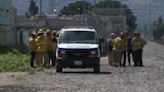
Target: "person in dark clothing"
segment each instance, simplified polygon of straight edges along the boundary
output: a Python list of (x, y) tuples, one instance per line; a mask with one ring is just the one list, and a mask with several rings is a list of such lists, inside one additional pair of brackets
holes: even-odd
[(99, 40), (99, 44), (100, 54), (102, 57), (102, 52), (103, 48), (102, 50), (104, 40), (103, 37), (104, 36), (100, 36)]
[(55, 66), (56, 64), (56, 50), (57, 44), (57, 40), (55, 35), (53, 35), (52, 42), (52, 46), (53, 50), (52, 51), (53, 55), (52, 53), (53, 58), (52, 62), (52, 66)]
[(123, 51), (121, 57), (122, 58), (123, 56), (123, 65), (120, 61), (120, 66), (126, 66), (126, 54), (127, 56), (126, 51)]
[[(123, 35), (121, 39), (122, 39), (123, 43), (122, 54), (121, 55), (120, 62), (120, 66), (125, 66), (126, 64), (126, 59), (127, 45), (127, 39), (125, 38), (127, 38), (125, 33), (123, 31), (122, 33)], [(123, 65), (122, 62), (122, 56), (123, 58)]]
[(132, 39), (133, 38), (128, 38), (127, 45), (128, 45), (127, 52), (129, 67), (131, 64), (131, 54), (133, 56), (132, 52), (133, 52), (131, 43)]

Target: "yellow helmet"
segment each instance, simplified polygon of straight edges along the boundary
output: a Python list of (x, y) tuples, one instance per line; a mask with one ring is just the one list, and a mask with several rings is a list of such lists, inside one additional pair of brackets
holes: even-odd
[(57, 31), (56, 34), (57, 38), (59, 36), (60, 32), (61, 31)]
[(43, 33), (44, 33), (44, 29), (39, 29), (38, 32), (38, 34)]
[(46, 33), (51, 33), (51, 30), (50, 29), (46, 29)]

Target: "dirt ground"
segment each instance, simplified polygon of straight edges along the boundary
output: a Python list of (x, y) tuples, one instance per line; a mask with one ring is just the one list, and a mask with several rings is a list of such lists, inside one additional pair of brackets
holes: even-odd
[(148, 42), (148, 43), (144, 50), (144, 54), (143, 59), (144, 63), (144, 67), (136, 67), (132, 66), (120, 67), (112, 67), (108, 66), (107, 59), (107, 57), (103, 57), (101, 60), (101, 73), (97, 74), (92, 73), (93, 69), (64, 69), (64, 73), (56, 73), (54, 68), (43, 71), (45, 72), (33, 73), (28, 72), (20, 73), (1, 73), (0, 76), (0, 92), (163, 92), (164, 88), (164, 47), (155, 43), (151, 42)]

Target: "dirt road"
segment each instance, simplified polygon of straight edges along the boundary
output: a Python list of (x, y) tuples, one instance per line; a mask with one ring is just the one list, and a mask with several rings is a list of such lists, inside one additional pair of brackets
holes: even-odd
[(164, 92), (164, 47), (155, 43), (149, 42), (145, 48), (144, 51), (144, 56), (143, 58), (145, 67), (136, 67), (132, 66), (122, 67), (114, 68), (116, 67), (109, 67), (107, 63), (107, 58), (103, 57), (101, 61), (101, 73), (97, 74), (92, 73), (93, 69), (86, 69), (82, 70), (76, 69), (77, 70), (69, 69), (64, 69), (64, 73), (57, 73), (56, 74), (55, 69), (45, 70), (45, 72), (35, 73), (36, 74), (24, 73), (1, 73), (0, 76), (0, 92)]

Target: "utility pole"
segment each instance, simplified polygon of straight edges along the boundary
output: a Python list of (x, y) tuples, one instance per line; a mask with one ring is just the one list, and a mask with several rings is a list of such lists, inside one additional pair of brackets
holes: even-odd
[(42, 17), (42, 0), (40, 0), (40, 14)]
[(150, 33), (149, 32), (151, 38), (152, 36), (152, 0), (150, 0), (150, 14), (149, 18), (150, 22), (149, 27), (150, 25), (149, 29)]
[(11, 14), (13, 14), (12, 1), (10, 0), (9, 3), (9, 7), (10, 5), (9, 10), (9, 17), (10, 21), (9, 25), (9, 29), (12, 30), (14, 22), (13, 24), (13, 15)]
[(82, 10), (82, 14), (84, 18), (84, 26), (86, 22), (85, 21), (86, 16), (85, 18), (86, 11), (85, 6), (86, 8), (85, 4), (86, 0), (83, 0), (83, 4), (82, 8), (83, 8)]
[(54, 0), (51, 0), (51, 8), (50, 12), (53, 13), (54, 11)]
[(151, 20), (152, 16), (152, 0), (150, 0), (150, 16), (149, 17), (150, 23), (149, 27), (150, 25), (150, 30), (151, 32), (151, 28), (152, 18)]

